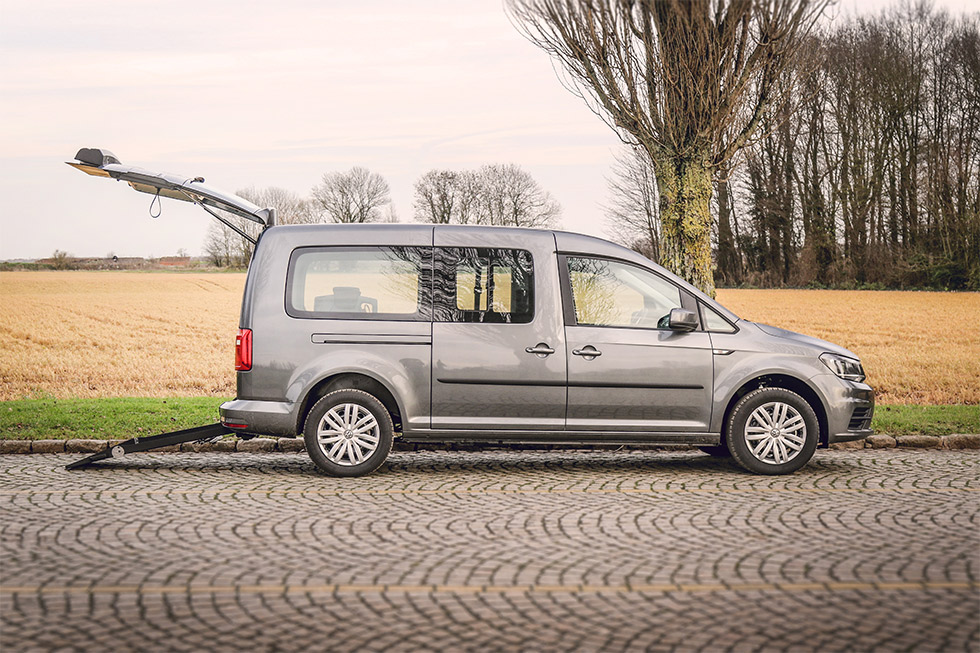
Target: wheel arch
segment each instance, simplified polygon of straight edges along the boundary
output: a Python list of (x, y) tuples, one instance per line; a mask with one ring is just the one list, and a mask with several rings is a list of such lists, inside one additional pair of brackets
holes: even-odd
[(320, 398), (334, 391), (344, 389), (354, 389), (366, 392), (376, 397), (386, 409), (391, 417), (395, 432), (399, 432), (402, 428), (402, 420), (403, 410), (394, 394), (383, 382), (372, 376), (359, 372), (338, 372), (322, 379), (312, 386), (302, 401), (297, 414), (297, 433), (302, 433), (306, 418), (310, 410)]
[(729, 418), (734, 407), (743, 396), (757, 389), (764, 387), (782, 388), (794, 392), (802, 397), (811, 407), (816, 415), (819, 426), (819, 437), (818, 446), (826, 447), (829, 441), (828, 428), (828, 419), (825, 405), (817, 391), (803, 380), (790, 375), (774, 373), (768, 373), (759, 375), (745, 382), (732, 394), (727, 403), (722, 423), (722, 443), (727, 445), (727, 433)]

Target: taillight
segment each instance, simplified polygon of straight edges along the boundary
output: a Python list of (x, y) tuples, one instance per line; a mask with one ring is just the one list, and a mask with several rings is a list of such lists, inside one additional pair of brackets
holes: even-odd
[(235, 367), (236, 371), (249, 371), (252, 366), (252, 331), (249, 329), (240, 329), (236, 337), (235, 346)]

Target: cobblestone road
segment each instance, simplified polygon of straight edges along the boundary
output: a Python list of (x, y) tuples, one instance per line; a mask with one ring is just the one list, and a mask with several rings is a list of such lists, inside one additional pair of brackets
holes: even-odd
[(2, 650), (409, 650), (977, 650), (980, 645), (980, 527), (980, 456), (976, 452), (892, 451), (820, 452), (809, 466), (789, 477), (758, 477), (740, 472), (729, 463), (691, 452), (396, 452), (380, 472), (362, 479), (320, 477), (304, 454), (141, 454), (74, 473), (62, 470), (71, 455), (0, 456)]

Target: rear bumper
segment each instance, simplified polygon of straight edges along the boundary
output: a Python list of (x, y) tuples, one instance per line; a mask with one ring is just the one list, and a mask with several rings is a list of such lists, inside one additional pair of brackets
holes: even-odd
[(269, 435), (286, 436), (297, 436), (297, 425), (296, 404), (285, 402), (236, 399), (222, 404), (219, 409), (221, 423), (234, 431)]

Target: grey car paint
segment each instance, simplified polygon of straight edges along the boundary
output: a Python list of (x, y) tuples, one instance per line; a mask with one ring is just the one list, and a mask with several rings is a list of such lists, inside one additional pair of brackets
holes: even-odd
[[(522, 324), (493, 324), (450, 322), (434, 322), (432, 326), (432, 428), (439, 430), (513, 430), (560, 431), (564, 429), (566, 396), (566, 363), (558, 273), (555, 263), (555, 237), (550, 231), (498, 230), (489, 239), (487, 230), (453, 226), (435, 227), (433, 244), (437, 247), (494, 247), (529, 251), (533, 258), (534, 310), (531, 322)], [(527, 350), (537, 348), (554, 350), (555, 354), (538, 354)]]
[[(221, 408), (223, 422), (247, 424), (249, 432), (289, 436), (301, 432), (305, 412), (328, 380), (344, 373), (368, 377), (391, 393), (401, 419), (401, 438), (411, 441), (618, 442), (720, 443), (728, 408), (746, 387), (762, 377), (791, 379), (818, 401), (824, 443), (868, 436), (870, 429), (848, 429), (854, 407), (873, 407), (873, 393), (868, 385), (837, 378), (817, 357), (825, 351), (858, 358), (846, 349), (814, 338), (742, 320), (700, 291), (634, 252), (600, 239), (562, 232), (508, 228), (431, 225), (314, 225), (273, 227), (264, 232), (249, 270), (240, 325), (253, 330), (253, 368), (238, 374), (238, 397)], [(286, 314), (284, 300), (288, 262), (293, 251), (303, 246), (515, 247), (533, 253), (536, 310), (528, 324), (502, 324), (295, 318)], [(703, 303), (734, 324), (735, 333), (579, 326), (569, 322), (559, 263), (563, 253), (604, 257), (632, 263), (668, 279), (682, 290), (685, 307)], [(589, 345), (603, 354), (592, 358), (571, 354)], [(528, 352), (543, 345), (555, 354)]]
[[(263, 226), (246, 281), (239, 326), (251, 330), (251, 369), (237, 373), (237, 398), (220, 406), (223, 424), (246, 433), (294, 436), (303, 431), (306, 415), (317, 399), (336, 389), (369, 391), (392, 416), (398, 436), (408, 441), (631, 442), (718, 444), (738, 411), (731, 412), (739, 398), (767, 386), (791, 390), (811, 405), (819, 420), (821, 444), (869, 436), (875, 395), (868, 385), (833, 374), (819, 357), (827, 352), (858, 363), (856, 355), (832, 343), (744, 320), (682, 280), (634, 252), (601, 239), (558, 231), (439, 225), (330, 225), (276, 226), (276, 212), (204, 185), (204, 178), (155, 173), (123, 164), (110, 151), (83, 147), (69, 164), (87, 174), (124, 181), (141, 192), (195, 203), (249, 240), (255, 240), (214, 209), (221, 209)], [(315, 248), (380, 248), (410, 248), (419, 307), (415, 313), (366, 316), (291, 306), (289, 266)], [(436, 288), (446, 281), (433, 264), (453, 248), (499, 248), (533, 258), (533, 313), (495, 323), (446, 319), (434, 313)], [(638, 267), (678, 288), (681, 306), (669, 309), (679, 316), (674, 328), (578, 325), (567, 260), (601, 259)], [(783, 407), (764, 428), (775, 440), (800, 429), (800, 415), (791, 418)], [(701, 316), (710, 309), (723, 319), (724, 328), (706, 329)], [(349, 288), (337, 287), (329, 295), (313, 299), (337, 302)], [(784, 399), (767, 405), (784, 406), (799, 399), (776, 389)]]

